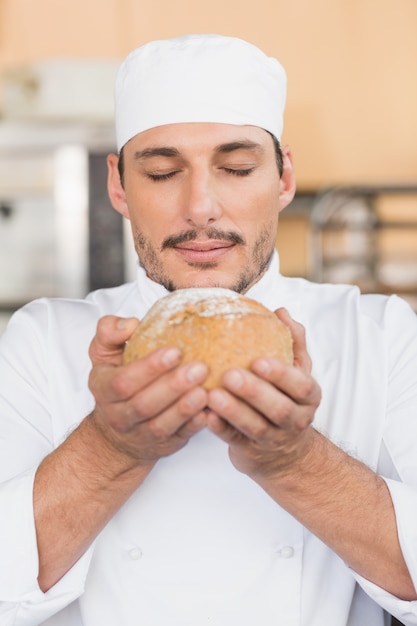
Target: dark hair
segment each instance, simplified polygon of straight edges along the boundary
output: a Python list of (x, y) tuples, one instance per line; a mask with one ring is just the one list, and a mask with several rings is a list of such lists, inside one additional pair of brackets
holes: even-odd
[(124, 186), (124, 157), (123, 146), (120, 150), (118, 157), (118, 170), (121, 183), (122, 187)]
[(276, 160), (280, 177), (282, 177), (284, 168), (283, 160), (283, 155), (280, 143), (278, 139), (271, 133), (269, 133), (272, 138), (274, 145), (276, 157)]
[[(280, 177), (282, 177), (283, 173), (283, 155), (279, 140), (271, 133), (268, 133), (272, 138), (275, 150), (276, 158), (277, 165)], [(123, 146), (119, 152), (118, 167), (119, 174), (122, 187), (124, 184), (124, 159)]]

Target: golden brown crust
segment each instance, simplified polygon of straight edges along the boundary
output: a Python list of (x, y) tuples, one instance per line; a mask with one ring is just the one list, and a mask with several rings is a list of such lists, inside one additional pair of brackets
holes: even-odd
[(126, 346), (123, 363), (127, 364), (163, 346), (178, 346), (182, 353), (182, 363), (197, 360), (204, 361), (209, 367), (209, 375), (204, 384), (205, 388), (210, 389), (221, 385), (221, 379), (224, 372), (231, 367), (249, 368), (251, 364), (257, 357), (264, 356), (274, 357), (288, 364), (293, 363), (292, 339), (289, 329), (270, 311), (258, 302), (224, 289), (208, 288), (204, 289), (184, 289), (176, 291), (157, 302), (146, 315)]

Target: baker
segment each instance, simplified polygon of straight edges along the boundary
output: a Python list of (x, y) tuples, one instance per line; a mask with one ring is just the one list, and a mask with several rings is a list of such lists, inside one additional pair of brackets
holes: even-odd
[[(293, 626), (382, 626), (388, 612), (408, 625), (417, 624), (417, 461), (414, 444), (417, 434), (417, 318), (405, 302), (395, 296), (361, 295), (355, 286), (322, 285), (282, 276), (274, 247), (279, 215), (294, 197), (295, 183), (290, 147), (280, 145), (287, 79), (279, 62), (240, 39), (211, 35), (199, 35), (149, 43), (131, 53), (121, 66), (116, 83), (116, 126), (118, 154), (108, 156), (108, 189), (113, 208), (130, 221), (139, 263), (135, 282), (89, 294), (84, 300), (40, 299), (16, 312), (0, 342), (0, 623), (9, 625), (88, 626), (140, 625)], [(182, 364), (176, 346), (166, 346), (123, 366), (123, 347), (151, 306), (172, 290), (194, 288), (227, 288), (259, 302), (278, 315), (293, 335), (293, 364), (260, 355), (248, 368), (230, 368), (214, 390), (203, 386), (209, 372), (203, 358)]]

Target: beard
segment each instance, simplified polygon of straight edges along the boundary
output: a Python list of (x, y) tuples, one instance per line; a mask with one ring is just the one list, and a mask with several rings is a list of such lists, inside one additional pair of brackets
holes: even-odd
[[(271, 235), (274, 231), (272, 224), (260, 231), (259, 235), (255, 241), (244, 269), (227, 285), (214, 282), (208, 285), (205, 275), (209, 270), (215, 270), (218, 266), (217, 262), (208, 263), (188, 262), (188, 266), (201, 272), (201, 281), (196, 280), (192, 287), (224, 287), (239, 293), (244, 293), (264, 274), (268, 267), (275, 247), (275, 239), (271, 240)], [(171, 292), (185, 287), (181, 283), (168, 275), (161, 259), (161, 254), (166, 250), (174, 248), (183, 243), (197, 240), (202, 233), (196, 230), (191, 230), (168, 237), (163, 241), (159, 252), (141, 230), (137, 228), (133, 232), (134, 243), (140, 264), (145, 270), (149, 278), (160, 284), (166, 289)], [(214, 240), (227, 241), (237, 246), (246, 246), (246, 242), (240, 234), (232, 231), (222, 231), (212, 228), (204, 231), (204, 235), (209, 239)]]

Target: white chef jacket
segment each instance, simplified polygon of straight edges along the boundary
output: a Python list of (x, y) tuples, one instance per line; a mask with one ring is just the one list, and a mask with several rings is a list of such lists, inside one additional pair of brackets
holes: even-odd
[[(142, 317), (156, 300), (167, 293), (163, 287), (149, 280), (140, 267), (136, 282), (91, 293), (85, 300), (43, 299), (31, 303), (14, 315), (0, 342), (0, 626), (193, 626), (205, 624), (216, 626), (378, 626), (388, 623), (387, 611), (409, 626), (417, 624), (417, 602), (401, 601), (352, 571), (340, 558), (275, 503), (258, 485), (231, 465), (226, 444), (208, 431), (199, 432), (181, 451), (159, 461), (146, 480), (118, 512), (75, 566), (46, 594), (37, 585), (38, 563), (32, 501), (33, 476), (42, 458), (59, 445), (95, 405), (87, 385), (90, 368), (88, 349), (99, 318), (105, 314)], [(385, 477), (395, 506), (400, 541), (413, 581), (417, 584), (417, 318), (407, 304), (397, 297), (360, 295), (357, 287), (316, 284), (279, 275), (276, 253), (266, 274), (246, 294), (274, 310), (282, 305), (306, 327), (308, 347), (323, 396), (313, 425), (349, 453)]]

